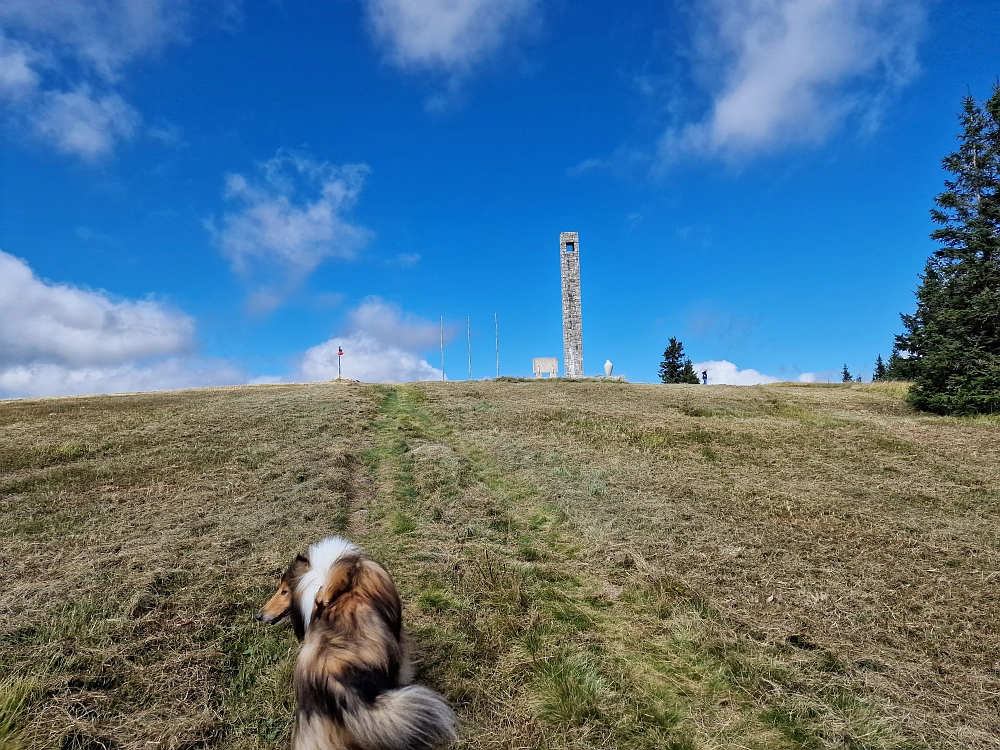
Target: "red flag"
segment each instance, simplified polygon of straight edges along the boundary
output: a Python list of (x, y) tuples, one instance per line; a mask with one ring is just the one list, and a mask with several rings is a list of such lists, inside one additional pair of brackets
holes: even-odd
[(341, 347), (338, 346), (338, 356), (343, 356), (344, 353)]

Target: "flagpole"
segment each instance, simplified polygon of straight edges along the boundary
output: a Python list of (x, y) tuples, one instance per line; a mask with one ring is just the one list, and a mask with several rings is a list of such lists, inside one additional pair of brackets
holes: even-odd
[(498, 379), (500, 375), (499, 370), (499, 357), (498, 334), (498, 316), (495, 312), (495, 333), (496, 355), (496, 376)]
[(341, 359), (343, 355), (342, 348), (338, 347), (338, 380), (342, 379), (341, 378)]
[(468, 362), (469, 380), (472, 380), (472, 369), (471, 346), (471, 315), (467, 316), (468, 336)]
[(440, 319), (440, 340), (441, 362), (441, 369), (442, 375), (441, 380), (444, 381), (445, 379), (445, 373), (444, 369), (445, 367), (444, 352), (443, 329), (443, 314)]

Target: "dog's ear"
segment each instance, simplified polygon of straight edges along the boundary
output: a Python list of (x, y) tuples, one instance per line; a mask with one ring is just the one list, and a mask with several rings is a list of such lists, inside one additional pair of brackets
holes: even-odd
[(300, 553), (294, 558), (287, 568), (286, 575), (294, 578), (298, 578), (310, 568), (310, 562), (307, 556)]
[(319, 611), (329, 606), (341, 596), (349, 591), (354, 587), (360, 562), (358, 558), (352, 557), (339, 560), (330, 572), (326, 583), (318, 592), (316, 598), (316, 605)]

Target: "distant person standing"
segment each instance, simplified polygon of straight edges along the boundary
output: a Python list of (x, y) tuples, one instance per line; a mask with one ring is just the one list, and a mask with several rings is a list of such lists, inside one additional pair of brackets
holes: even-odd
[(708, 377), (707, 369), (706, 369), (702, 371), (701, 375), (702, 379), (702, 383), (703, 385), (707, 385)]

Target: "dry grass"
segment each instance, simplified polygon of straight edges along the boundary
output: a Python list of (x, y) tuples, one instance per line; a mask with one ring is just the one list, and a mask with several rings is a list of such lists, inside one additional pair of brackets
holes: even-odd
[(348, 390), (317, 387), (268, 387), (163, 394), (0, 403), (0, 536), (5, 539), (0, 556), (0, 673), (7, 677), (0, 691), (0, 747), (26, 747), (95, 750), (102, 748), (276, 747), (287, 737), (291, 704), (289, 676), (295, 647), (289, 632), (256, 627), (250, 619), (291, 554), (319, 533), (343, 530), (352, 496), (352, 454), (371, 419), (370, 405)]
[(0, 748), (286, 747), (294, 642), (287, 630), (256, 627), (249, 620), (291, 552), (325, 534), (345, 530), (387, 564), (403, 591), (422, 678), (458, 704), (469, 748), (999, 748), (1000, 712), (998, 477), (1000, 421), (917, 417), (904, 406), (900, 385), (739, 388), (554, 381), (368, 387), (337, 385), (262, 387), (150, 395), (0, 403), (0, 500), (3, 504), (0, 608)]

